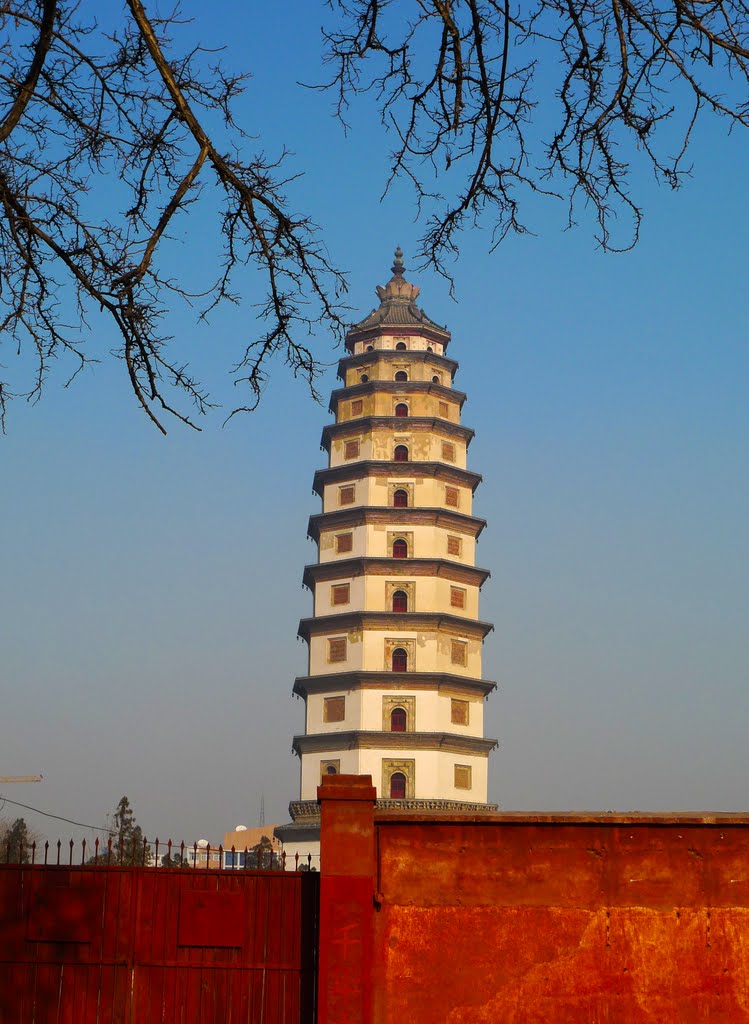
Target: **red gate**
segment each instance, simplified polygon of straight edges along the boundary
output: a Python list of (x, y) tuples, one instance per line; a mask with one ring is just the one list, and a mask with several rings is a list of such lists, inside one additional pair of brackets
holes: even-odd
[(319, 876), (313, 872), (255, 871), (96, 866), (0, 865), (0, 1024), (205, 1024), (313, 1024), (319, 891)]

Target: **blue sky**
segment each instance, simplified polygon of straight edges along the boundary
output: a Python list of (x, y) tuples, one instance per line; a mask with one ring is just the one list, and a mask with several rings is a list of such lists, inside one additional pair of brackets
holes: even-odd
[[(483, 592), (481, 615), (497, 624), (485, 647), (485, 675), (500, 684), (487, 706), (487, 733), (501, 740), (490, 769), (490, 796), (507, 809), (745, 809), (749, 770), (747, 672), (748, 373), (746, 138), (706, 123), (695, 138), (693, 179), (678, 194), (657, 188), (643, 165), (633, 179), (647, 212), (640, 245), (628, 255), (602, 255), (588, 223), (564, 232), (564, 210), (553, 205), (533, 206), (534, 235), (512, 238), (491, 255), (486, 232), (467, 232), (455, 270), (457, 302), (434, 274), (409, 271), (430, 317), (451, 327), (460, 388), (469, 393), (463, 420), (477, 430), (469, 464), (484, 475), (475, 510), (489, 521), (477, 559), (493, 573)], [(300, 574), (316, 552), (305, 536), (307, 517), (320, 507), (310, 488), (314, 470), (325, 463), (318, 438), (329, 416), (279, 364), (259, 411), (222, 427), (220, 414), (205, 422), (201, 435), (174, 425), (163, 439), (138, 411), (117, 367), (99, 366), (65, 391), (54, 374), (40, 404), (16, 409), (0, 442), (1, 636), (0, 774), (45, 773), (42, 785), (6, 787), (7, 796), (80, 821), (100, 824), (125, 792), (148, 836), (216, 839), (235, 823), (255, 824), (263, 794), (267, 821), (283, 820), (299, 783), (290, 737), (302, 728), (302, 706), (290, 696), (293, 679), (306, 664), (295, 626), (312, 606)], [(420, 231), (405, 187), (379, 201), (389, 145), (367, 103), (356, 109), (348, 138), (329, 115), (330, 98), (298, 87), (296, 80), (319, 78), (319, 9), (299, 2), (254, 12), (251, 29), (235, 31), (239, 4), (218, 2), (200, 32), (228, 45), (227, 61), (255, 74), (240, 107), (240, 120), (271, 151), (286, 142), (306, 176), (293, 186), (295, 202), (322, 225), (331, 256), (350, 273), (350, 305), (365, 314), (375, 302), (374, 286), (387, 280), (393, 247), (402, 244), (408, 264)], [(251, 283), (245, 301), (198, 328), (185, 310), (175, 309), (169, 328), (223, 401), (232, 398), (223, 381), (233, 338), (246, 338), (254, 328)], [(179, 258), (192, 265), (213, 251), (208, 223), (197, 218), (184, 220)], [(321, 391), (330, 392), (339, 351), (321, 336), (317, 353), (332, 365)], [(52, 838), (58, 825), (28, 813), (28, 821)]]

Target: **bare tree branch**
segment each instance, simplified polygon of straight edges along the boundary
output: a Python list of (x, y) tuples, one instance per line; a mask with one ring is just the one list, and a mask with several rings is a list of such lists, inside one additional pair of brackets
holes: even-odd
[[(384, 124), (396, 133), (392, 176), (404, 175), (415, 187), (417, 204), (429, 197), (432, 213), (421, 241), (424, 261), (445, 272), (445, 258), (457, 251), (456, 235), (466, 222), (491, 224), (496, 244), (509, 232), (527, 230), (518, 212), (525, 196), (540, 191), (567, 197), (571, 222), (580, 201), (595, 212), (599, 243), (606, 249), (630, 248), (637, 240), (643, 211), (630, 194), (630, 166), (644, 154), (659, 177), (676, 189), (684, 177), (683, 161), (699, 112), (705, 108), (743, 127), (749, 122), (749, 9), (743, 0), (539, 0), (529, 4), (504, 0), (358, 0), (328, 0), (340, 23), (325, 34), (326, 58), (335, 71), (327, 86), (336, 90), (341, 117), (356, 93), (375, 91)], [(623, 212), (627, 215), (624, 228), (617, 222)]]
[[(260, 330), (244, 342), (234, 362), (235, 381), (248, 388), (252, 399), (239, 407), (254, 408), (261, 397), (270, 359), (278, 355), (314, 389), (321, 366), (307, 340), (315, 328), (339, 338), (344, 328), (339, 300), (346, 280), (331, 264), (310, 220), (291, 211), (284, 195), (283, 161), (257, 155), (247, 160), (219, 148), (213, 132), (229, 130), (236, 153), (245, 136), (233, 121), (232, 104), (243, 87), (243, 76), (229, 75), (199, 48), (183, 53), (168, 52), (166, 32), (180, 23), (178, 10), (163, 18), (149, 17), (141, 0), (127, 0), (122, 24), (109, 37), (81, 19), (82, 6), (62, 0), (0, 1), (0, 323), (19, 354), (34, 358), (33, 384), (17, 392), (0, 380), (0, 417), (13, 397), (39, 398), (51, 363), (68, 355), (76, 360), (76, 371), (108, 354), (97, 349), (90, 319), (103, 314), (115, 329), (134, 396), (155, 424), (165, 431), (164, 413), (194, 427), (213, 402), (176, 354), (176, 344), (162, 333), (163, 317), (175, 297), (191, 303), (200, 298), (204, 317), (222, 301), (235, 301), (232, 284), (234, 272), (249, 265), (262, 273), (267, 291), (253, 318)], [(162, 251), (174, 223), (201, 197), (203, 181), (217, 182), (222, 198), (215, 226), (224, 246), (220, 264), (203, 287), (191, 292), (184, 280), (166, 276)]]

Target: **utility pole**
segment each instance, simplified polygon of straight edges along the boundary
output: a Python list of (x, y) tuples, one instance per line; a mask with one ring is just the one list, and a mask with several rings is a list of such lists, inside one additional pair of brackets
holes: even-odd
[(0, 776), (0, 784), (11, 783), (24, 783), (41, 782), (44, 777), (40, 774), (38, 775), (6, 776)]

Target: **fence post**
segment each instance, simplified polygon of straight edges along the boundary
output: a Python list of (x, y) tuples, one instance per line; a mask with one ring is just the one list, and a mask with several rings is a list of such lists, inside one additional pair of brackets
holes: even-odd
[(374, 809), (376, 793), (370, 776), (327, 776), (318, 790), (318, 799), (321, 805), (321, 858), (317, 1024), (372, 1024), (372, 954), (373, 950), (375, 862)]

